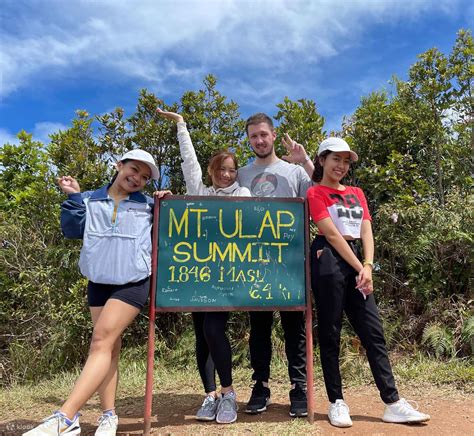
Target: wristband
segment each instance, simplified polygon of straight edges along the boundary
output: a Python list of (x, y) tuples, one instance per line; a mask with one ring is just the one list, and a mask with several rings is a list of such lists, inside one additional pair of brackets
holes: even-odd
[(303, 163), (301, 164), (304, 165), (309, 161), (311, 160), (309, 156), (307, 154), (306, 157)]
[(364, 260), (363, 265), (363, 266), (370, 265), (373, 270), (374, 266), (374, 265), (373, 261)]

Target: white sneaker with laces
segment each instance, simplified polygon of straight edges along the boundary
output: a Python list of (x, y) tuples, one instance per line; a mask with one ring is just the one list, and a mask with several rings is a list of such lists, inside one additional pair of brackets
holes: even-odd
[[(50, 416), (44, 419), (42, 423), (28, 432), (23, 433), (23, 436), (51, 436), (68, 435), (66, 436), (80, 435), (81, 429), (80, 430), (79, 418), (80, 414), (76, 414), (73, 420), (69, 421), (65, 415), (58, 411), (56, 411)], [(71, 423), (69, 425), (67, 421)]]
[(393, 423), (418, 423), (425, 422), (430, 420), (430, 415), (419, 412), (417, 402), (412, 402), (415, 404), (415, 408), (406, 400), (402, 398), (398, 401), (394, 403), (386, 405), (382, 419), (384, 422)]
[(341, 399), (337, 399), (335, 403), (330, 403), (328, 415), (330, 422), (333, 426), (344, 428), (345, 427), (351, 427), (353, 423), (350, 417), (349, 408), (346, 403)]
[(96, 429), (95, 436), (115, 436), (117, 431), (118, 425), (118, 416), (115, 414), (105, 413), (99, 417), (98, 422), (98, 428)]

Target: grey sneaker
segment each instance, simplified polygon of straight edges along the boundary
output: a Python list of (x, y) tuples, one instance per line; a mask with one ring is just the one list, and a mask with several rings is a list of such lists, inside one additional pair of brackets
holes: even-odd
[(215, 420), (219, 400), (209, 394), (204, 400), (201, 407), (197, 412), (195, 418), (201, 421), (211, 421)]
[(236, 400), (236, 395), (234, 391), (230, 391), (225, 394), (220, 401), (218, 406), (216, 418), (216, 422), (220, 424), (229, 424), (235, 422), (237, 419), (237, 414), (238, 406)]

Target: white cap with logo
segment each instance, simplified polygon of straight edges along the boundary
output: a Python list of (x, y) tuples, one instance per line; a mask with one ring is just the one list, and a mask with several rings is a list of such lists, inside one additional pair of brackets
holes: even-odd
[(318, 156), (320, 156), (322, 152), (326, 151), (339, 152), (350, 152), (351, 161), (358, 161), (358, 154), (351, 150), (348, 144), (345, 140), (335, 137), (329, 137), (321, 142), (318, 149)]
[(121, 162), (127, 159), (139, 161), (143, 162), (148, 165), (151, 171), (151, 179), (158, 180), (160, 176), (159, 170), (155, 163), (155, 162), (151, 154), (143, 150), (139, 149), (134, 149), (124, 154), (120, 159)]

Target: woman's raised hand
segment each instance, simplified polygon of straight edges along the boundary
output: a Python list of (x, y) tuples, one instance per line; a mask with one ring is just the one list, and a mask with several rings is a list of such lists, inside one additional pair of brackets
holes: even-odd
[(177, 123), (179, 122), (183, 122), (184, 120), (183, 116), (177, 113), (167, 111), (163, 111), (161, 108), (157, 108), (156, 111), (156, 112), (158, 115), (170, 120), (171, 120)]
[(63, 176), (57, 178), (57, 182), (62, 191), (66, 194), (80, 193), (80, 187), (77, 181), (73, 177), (69, 176)]

